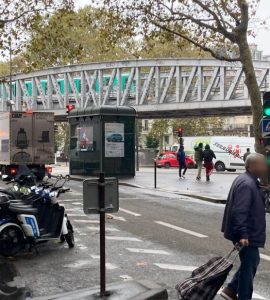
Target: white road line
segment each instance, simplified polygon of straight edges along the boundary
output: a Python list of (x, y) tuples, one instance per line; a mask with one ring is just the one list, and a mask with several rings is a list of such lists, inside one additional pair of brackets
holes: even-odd
[(81, 220), (77, 219), (79, 220), (75, 219), (77, 220), (73, 220), (73, 222), (78, 223), (88, 223), (95, 224), (99, 224), (99, 220)]
[(80, 213), (76, 214), (72, 214), (68, 213), (68, 217), (85, 217), (85, 214), (78, 214)]
[(123, 281), (129, 281), (134, 279), (130, 276), (128, 275), (121, 275), (119, 276), (122, 280), (123, 278)]
[(119, 268), (117, 266), (111, 263), (106, 263), (106, 269), (109, 270), (113, 270)]
[[(111, 232), (118, 232), (121, 231), (117, 229), (112, 227), (106, 227), (106, 231)], [(89, 230), (94, 231), (99, 231), (100, 229), (99, 227), (91, 226), (90, 226), (85, 227)]]
[(163, 226), (179, 231), (187, 234), (192, 235), (199, 238), (206, 238), (209, 237), (200, 233), (195, 232), (190, 230), (179, 227), (165, 222), (159, 221), (155, 221), (155, 223), (156, 223)]
[(136, 213), (126, 209), (120, 208), (119, 207), (119, 211), (122, 211), (123, 212), (134, 216), (137, 217), (141, 216), (141, 214)]
[(270, 256), (268, 256), (264, 254), (260, 254), (260, 257), (265, 260), (270, 261)]
[(110, 217), (113, 219), (121, 221), (126, 222), (126, 219), (122, 217), (117, 216), (109, 214), (106, 215)]
[(100, 259), (100, 255), (89, 255), (94, 259)]
[(108, 236), (107, 235), (106, 239), (109, 240), (125, 241), (141, 242), (143, 241), (137, 238), (127, 237)]
[(198, 267), (192, 266), (187, 266), (171, 264), (166, 264), (154, 263), (154, 265), (155, 265), (162, 269), (173, 270), (180, 271), (184, 271), (191, 272), (197, 268)]
[(73, 202), (70, 204), (74, 205), (78, 205), (82, 206), (83, 204), (80, 202)]
[(126, 248), (128, 251), (136, 253), (153, 254), (167, 255), (171, 255), (172, 254), (168, 252), (163, 250), (146, 249), (132, 248)]
[[(253, 300), (258, 299), (263, 300), (267, 300), (267, 299), (263, 297), (256, 293), (253, 293), (253, 295), (252, 299), (255, 299)], [(222, 290), (222, 289), (217, 293), (220, 294)]]

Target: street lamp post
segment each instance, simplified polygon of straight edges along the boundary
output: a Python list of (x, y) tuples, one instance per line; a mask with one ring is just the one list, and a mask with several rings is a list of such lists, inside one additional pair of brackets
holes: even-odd
[(9, 78), (9, 84), (10, 82), (9, 86), (10, 106), (10, 111), (12, 111), (13, 92), (12, 81), (12, 66), (13, 68), (12, 63), (12, 47), (11, 36), (9, 36), (9, 65), (10, 69)]

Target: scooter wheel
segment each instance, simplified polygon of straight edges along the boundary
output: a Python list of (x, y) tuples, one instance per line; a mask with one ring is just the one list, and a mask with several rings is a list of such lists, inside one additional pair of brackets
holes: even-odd
[(9, 256), (13, 256), (20, 252), (23, 249), (24, 245), (24, 236), (22, 231), (19, 227), (11, 225), (3, 229), (0, 233), (0, 255), (7, 257)]

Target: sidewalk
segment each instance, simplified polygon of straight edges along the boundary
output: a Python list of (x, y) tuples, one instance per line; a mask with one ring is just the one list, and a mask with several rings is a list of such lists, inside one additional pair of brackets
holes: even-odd
[[(230, 187), (233, 181), (239, 173), (228, 173), (230, 172), (214, 173), (211, 177), (211, 182), (206, 182), (204, 178), (200, 181), (196, 181), (196, 170), (188, 170), (184, 179), (178, 179), (178, 169), (157, 169), (157, 189), (163, 191), (189, 196), (217, 203), (225, 203)], [(154, 189), (154, 168), (140, 168), (140, 171), (136, 172), (136, 176), (134, 178), (124, 179), (120, 179), (120, 184), (135, 187), (141, 188)], [(53, 175), (61, 174), (64, 175), (69, 174), (69, 168), (64, 165), (56, 165), (53, 169)], [(87, 178), (83, 176), (72, 176), (72, 179), (81, 181)]]

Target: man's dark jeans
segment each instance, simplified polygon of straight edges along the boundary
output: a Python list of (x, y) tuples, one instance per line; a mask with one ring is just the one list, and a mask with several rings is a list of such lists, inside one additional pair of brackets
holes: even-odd
[(257, 268), (260, 262), (259, 248), (255, 247), (244, 247), (239, 253), (241, 264), (239, 270), (237, 271), (228, 287), (230, 290), (238, 294), (238, 300), (251, 300), (253, 291), (253, 281), (256, 274)]

